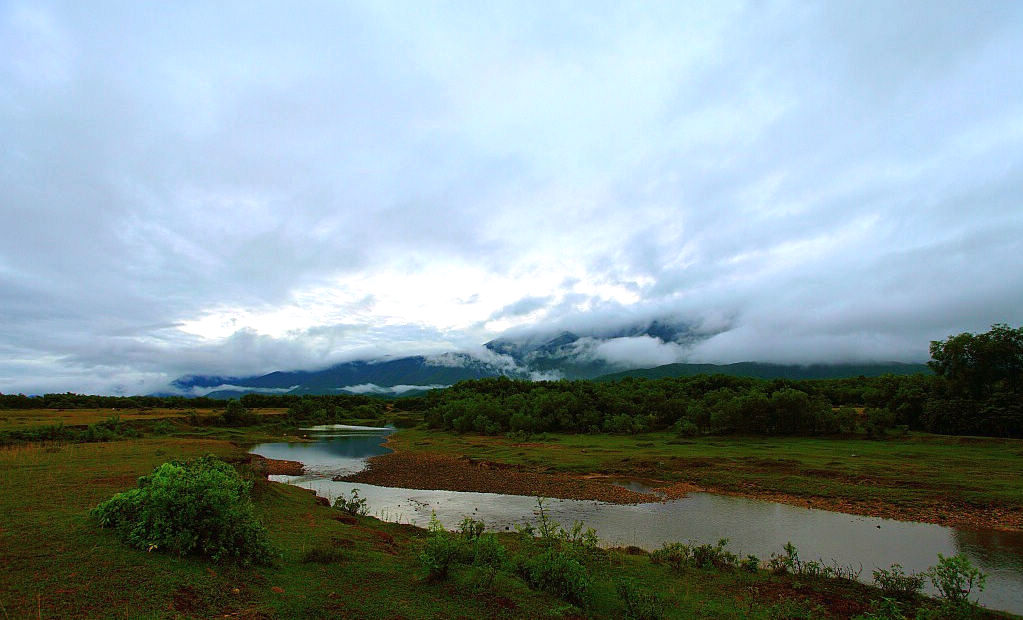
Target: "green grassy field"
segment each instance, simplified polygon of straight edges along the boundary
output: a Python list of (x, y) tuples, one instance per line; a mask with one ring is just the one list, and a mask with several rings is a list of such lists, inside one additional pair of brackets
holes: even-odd
[[(261, 479), (247, 463), (246, 446), (290, 432), (276, 425), (229, 429), (189, 426), (175, 419), (173, 434), (93, 443), (21, 443), (0, 448), (0, 608), (3, 618), (44, 617), (205, 618), (219, 616), (251, 618), (315, 618), (331, 616), (361, 618), (624, 617), (624, 606), (615, 589), (616, 580), (630, 578), (647, 591), (660, 593), (667, 604), (665, 618), (847, 618), (864, 611), (879, 592), (855, 582), (756, 572), (688, 570), (682, 574), (652, 563), (646, 553), (600, 552), (586, 562), (593, 581), (591, 601), (582, 609), (529, 587), (511, 572), (501, 572), (490, 588), (477, 589), (474, 569), (461, 567), (442, 583), (425, 580), (418, 557), (426, 532), (366, 517), (339, 520), (340, 512), (318, 503), (310, 492)], [(135, 486), (136, 479), (165, 461), (215, 453), (255, 479), (253, 497), (258, 514), (283, 556), (276, 566), (248, 568), (127, 548), (111, 531), (98, 528), (88, 511), (113, 494)], [(629, 463), (620, 451), (635, 447), (633, 458), (652, 459), (687, 446), (651, 447), (658, 437), (621, 438), (561, 437), (547, 453), (538, 446), (505, 445), (502, 440), (432, 434), (417, 430), (399, 433), (399, 440), (421, 449), (466, 450), (488, 458), (527, 462), (541, 454), (557, 454), (559, 466), (578, 471)], [(334, 558), (326, 564), (302, 561), (309, 550), (325, 551)], [(511, 533), (501, 538), (513, 555), (523, 542)], [(705, 445), (704, 456), (723, 446)], [(817, 453), (808, 442), (806, 454)]]
[(1019, 476), (1023, 445), (1022, 440), (952, 437), (918, 434), (881, 440), (786, 437), (706, 437), (681, 440), (666, 432), (637, 435), (549, 435), (523, 444), (502, 436), (461, 435), (410, 428), (391, 437), (392, 446), (398, 450), (434, 452), (584, 474), (593, 473), (692, 483), (708, 489), (755, 494), (777, 493), (798, 497), (886, 505), (913, 511), (986, 509), (1023, 511), (1023, 477)]
[[(68, 426), (82, 426), (103, 421), (115, 415), (125, 422), (164, 419), (178, 419), (186, 417), (191, 410), (154, 408), (132, 409), (89, 408), (85, 409), (24, 409), (0, 410), (0, 431), (21, 430), (44, 425), (61, 424)], [(279, 408), (253, 409), (259, 415), (279, 415), (284, 413), (287, 409)], [(195, 409), (197, 414), (207, 416), (223, 413), (223, 409)]]

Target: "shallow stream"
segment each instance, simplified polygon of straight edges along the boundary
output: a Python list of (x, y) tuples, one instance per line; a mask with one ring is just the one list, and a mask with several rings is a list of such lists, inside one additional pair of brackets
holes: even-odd
[[(936, 563), (938, 553), (949, 555), (964, 553), (989, 576), (979, 600), (988, 607), (1023, 614), (1023, 532), (975, 531), (915, 522), (902, 522), (707, 493), (693, 493), (682, 499), (653, 503), (621, 505), (591, 501), (551, 499), (547, 504), (550, 516), (567, 527), (577, 520), (596, 530), (603, 545), (633, 545), (651, 550), (673, 541), (712, 543), (727, 537), (729, 550), (740, 555), (753, 554), (763, 559), (782, 552), (783, 546), (791, 540), (803, 560), (816, 560), (863, 570), (859, 579), (870, 582), (872, 570), (900, 563), (907, 572), (919, 572)], [(310, 489), (332, 501), (340, 494), (348, 495), (355, 487), (368, 501), (370, 514), (388, 521), (425, 526), (434, 512), (446, 528), (454, 529), (466, 514), (484, 521), (491, 530), (514, 530), (516, 525), (535, 520), (536, 498), (516, 495), (394, 488), (334, 481), (332, 477), (361, 470), (367, 458), (390, 451), (381, 445), (391, 429), (355, 429), (351, 427), (319, 427), (307, 430), (316, 442), (260, 444), (251, 451), (269, 458), (301, 461), (308, 472), (301, 476), (275, 476), (271, 478)]]

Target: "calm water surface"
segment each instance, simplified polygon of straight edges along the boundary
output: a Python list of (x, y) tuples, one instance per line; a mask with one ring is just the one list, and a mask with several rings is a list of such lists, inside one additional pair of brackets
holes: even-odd
[[(706, 493), (694, 493), (682, 499), (656, 503), (620, 505), (591, 501), (553, 499), (548, 502), (550, 516), (568, 526), (578, 520), (595, 529), (605, 545), (633, 545), (652, 550), (675, 540), (710, 544), (727, 537), (732, 552), (768, 558), (791, 540), (804, 560), (817, 559), (863, 570), (860, 579), (870, 582), (872, 569), (899, 563), (908, 571), (922, 571), (936, 562), (938, 552), (947, 555), (963, 552), (989, 575), (986, 589), (979, 598), (987, 607), (1023, 614), (1023, 533), (963, 530), (930, 524), (887, 520)], [(362, 470), (366, 458), (389, 452), (382, 444), (390, 430), (317, 427), (308, 431), (316, 442), (260, 444), (251, 451), (266, 457), (299, 461), (306, 465), (306, 475), (271, 477), (313, 490), (331, 500), (356, 488), (367, 498), (371, 514), (384, 520), (426, 526), (433, 512), (446, 527), (453, 529), (466, 514), (484, 521), (491, 530), (513, 530), (515, 526), (535, 519), (536, 498), (512, 495), (395, 488), (331, 481), (333, 476)]]

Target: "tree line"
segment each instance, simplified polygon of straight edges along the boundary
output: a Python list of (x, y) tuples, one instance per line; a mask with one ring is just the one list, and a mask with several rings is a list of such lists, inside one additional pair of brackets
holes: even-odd
[(502, 377), (465, 381), (449, 389), (398, 401), (405, 408), (423, 411), (430, 427), (487, 434), (556, 432), (629, 433), (671, 429), (683, 435), (718, 434), (805, 435), (863, 432), (875, 436), (895, 427), (936, 433), (1023, 437), (1023, 329), (997, 325), (983, 335), (966, 333), (931, 343), (933, 375), (886, 376), (820, 380), (755, 379), (719, 375), (656, 379), (626, 378), (616, 382), (568, 381), (533, 382)]

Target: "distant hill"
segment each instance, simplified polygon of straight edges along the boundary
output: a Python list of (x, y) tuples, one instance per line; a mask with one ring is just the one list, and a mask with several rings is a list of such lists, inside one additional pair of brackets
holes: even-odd
[(453, 354), (438, 359), (418, 356), (379, 361), (355, 361), (338, 364), (322, 370), (306, 371), (279, 371), (252, 377), (186, 376), (173, 381), (172, 386), (182, 392), (201, 393), (213, 398), (236, 398), (247, 393), (290, 394), (339, 394), (343, 393), (402, 394), (450, 385), (460, 381), (498, 375), (499, 371), (485, 363), (470, 357)]
[(874, 377), (890, 374), (897, 375), (928, 374), (932, 372), (926, 364), (901, 363), (895, 362), (868, 364), (834, 364), (788, 365), (753, 362), (741, 362), (725, 365), (680, 363), (664, 365), (652, 368), (630, 370), (602, 375), (594, 380), (601, 381), (615, 381), (628, 377), (653, 379), (695, 376), (703, 374), (720, 374), (732, 376), (768, 379), (831, 379), (863, 376)]

